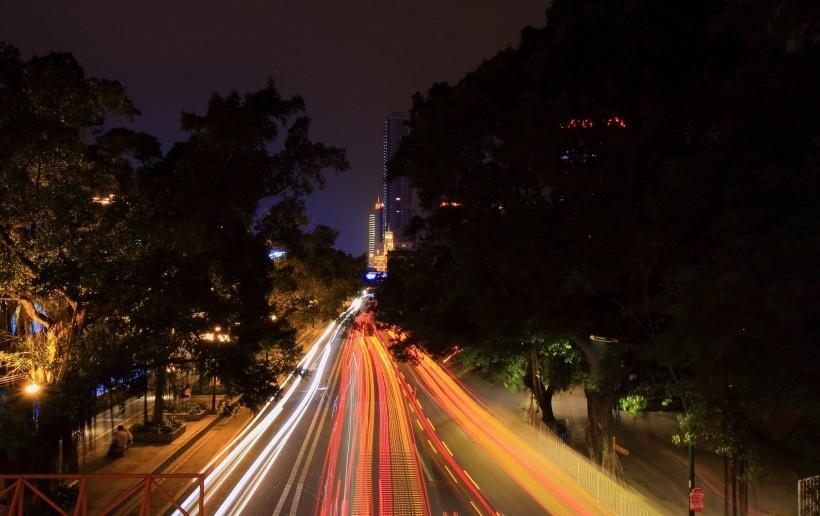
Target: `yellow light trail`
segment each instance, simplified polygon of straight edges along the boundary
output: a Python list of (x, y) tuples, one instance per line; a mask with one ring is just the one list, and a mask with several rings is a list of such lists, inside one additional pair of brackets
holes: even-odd
[(418, 353), (415, 369), (417, 375), (433, 398), (452, 419), (457, 422), (468, 437), (478, 446), (513, 480), (550, 514), (582, 515), (611, 514), (598, 501), (558, 467), (549, 461), (505, 425), (501, 423), (484, 407), (465, 391), (463, 387), (427, 355)]

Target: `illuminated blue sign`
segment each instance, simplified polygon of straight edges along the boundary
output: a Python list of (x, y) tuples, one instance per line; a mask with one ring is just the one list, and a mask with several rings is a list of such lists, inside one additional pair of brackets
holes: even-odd
[(379, 282), (383, 280), (387, 277), (387, 272), (384, 272), (372, 270), (369, 270), (364, 274), (364, 278), (367, 283), (374, 283)]

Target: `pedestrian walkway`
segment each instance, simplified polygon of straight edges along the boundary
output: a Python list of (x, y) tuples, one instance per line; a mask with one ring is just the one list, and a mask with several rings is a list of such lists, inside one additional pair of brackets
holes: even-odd
[[(182, 474), (209, 473), (205, 469), (211, 457), (230, 442), (250, 420), (252, 415), (248, 409), (240, 408), (234, 416), (225, 417), (214, 414), (208, 414), (198, 421), (185, 422), (186, 430), (169, 444), (152, 444), (136, 442), (127, 449), (123, 457), (113, 459), (106, 456), (108, 446), (97, 446), (86, 459), (86, 463), (80, 469), (80, 474), (94, 475), (88, 485), (88, 505), (89, 513), (93, 514), (106, 506), (132, 488), (137, 481), (133, 479), (119, 479), (105, 475), (133, 474), (146, 475), (172, 472)], [(192, 481), (186, 484), (193, 485)]]
[[(227, 417), (209, 413), (197, 421), (185, 421), (186, 430), (169, 444), (153, 444), (136, 442), (126, 450), (123, 457), (113, 459), (106, 456), (112, 437), (112, 430), (120, 423), (129, 429), (133, 424), (142, 422), (146, 409), (149, 414), (153, 407), (152, 400), (130, 398), (121, 408), (99, 414), (90, 436), (86, 441), (85, 448), (80, 450), (79, 474), (96, 476), (88, 485), (89, 514), (94, 514), (99, 509), (109, 504), (131, 488), (136, 482), (132, 479), (105, 478), (106, 475), (136, 474), (143, 475), (153, 475), (166, 473), (185, 474), (208, 474), (207, 467), (212, 457), (229, 444), (250, 421), (253, 415), (249, 409), (242, 407), (233, 415)], [(312, 328), (300, 334), (297, 342), (305, 348), (321, 333), (321, 328)], [(195, 397), (194, 400), (210, 407), (210, 396)]]

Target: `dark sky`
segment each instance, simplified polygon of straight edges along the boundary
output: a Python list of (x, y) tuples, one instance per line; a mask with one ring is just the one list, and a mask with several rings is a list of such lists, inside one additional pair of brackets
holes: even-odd
[(313, 122), (313, 139), (346, 148), (353, 170), (340, 175), (328, 174), (327, 188), (307, 201), (312, 222), (326, 224), (341, 231), (337, 247), (356, 256), (366, 251), (367, 215), (380, 190), (381, 160), (381, 131), (385, 116), (393, 111), (409, 111), (411, 95), (438, 81), (454, 82), (502, 49), (517, 44), (521, 28), (544, 25), (547, 0), (308, 0), (276, 1), (242, 0), (88, 1), (0, 0), (0, 38), (19, 48), (24, 59), (52, 51), (72, 52), (90, 76), (119, 80), (142, 113), (134, 127), (155, 135), (166, 144), (182, 138), (177, 121), (181, 110), (202, 113), (211, 94), (259, 90), (271, 76), (284, 95), (303, 95)]

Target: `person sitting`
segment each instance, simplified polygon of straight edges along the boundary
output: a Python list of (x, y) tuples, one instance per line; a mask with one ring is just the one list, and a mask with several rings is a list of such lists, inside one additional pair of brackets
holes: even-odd
[(118, 425), (113, 435), (113, 439), (108, 454), (109, 457), (121, 457), (128, 446), (133, 443), (133, 436), (129, 431), (125, 429), (123, 425)]

